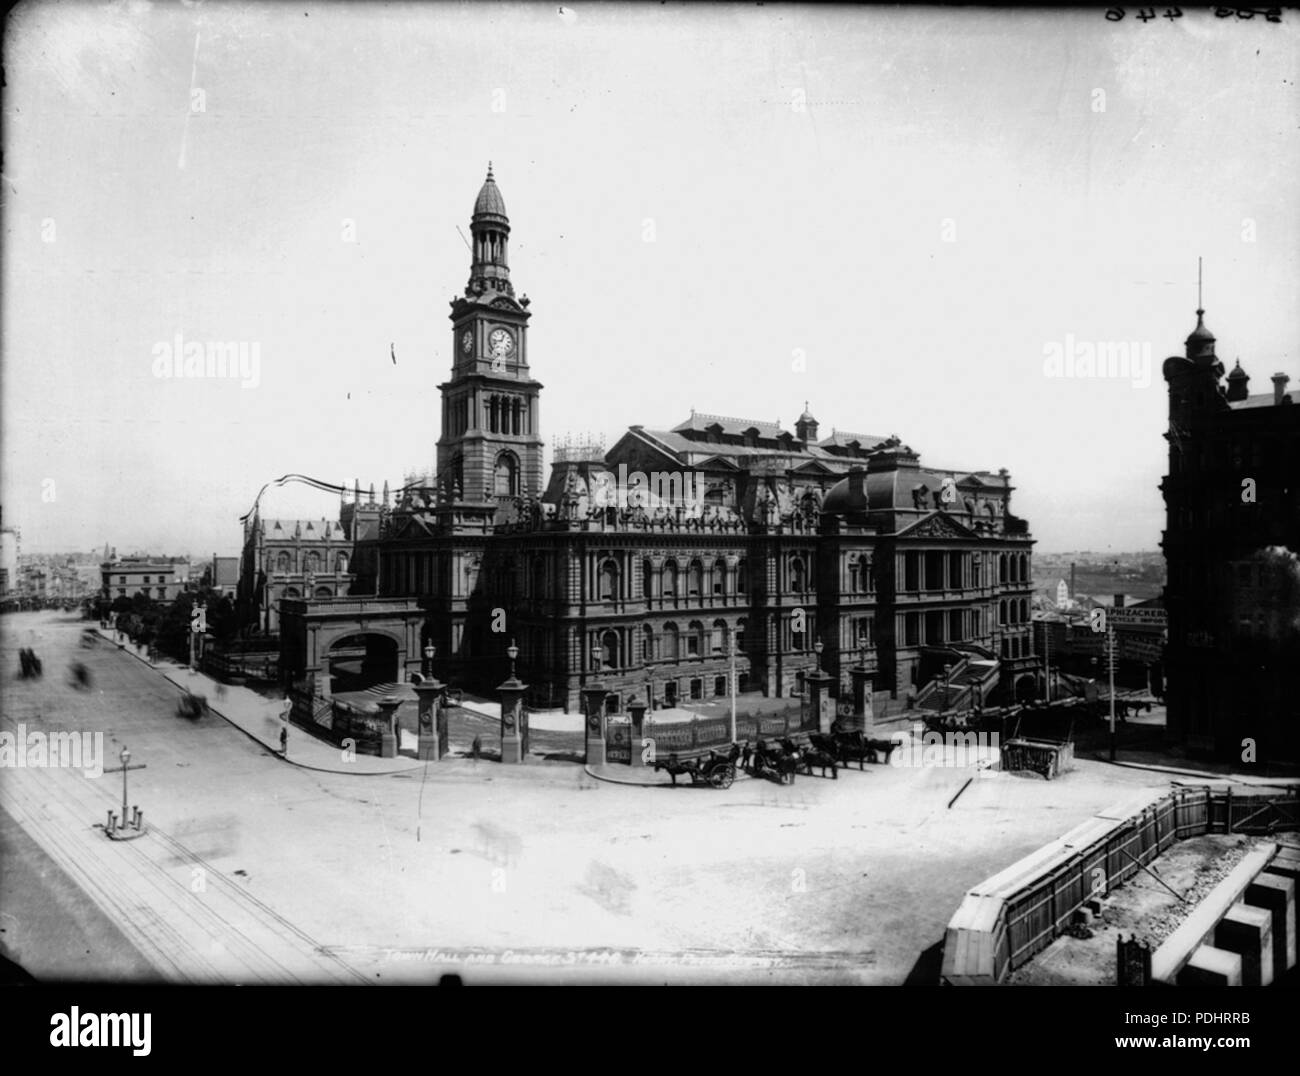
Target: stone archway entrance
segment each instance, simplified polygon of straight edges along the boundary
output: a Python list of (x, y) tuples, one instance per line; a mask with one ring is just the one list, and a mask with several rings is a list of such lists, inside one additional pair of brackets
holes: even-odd
[(328, 692), (332, 695), (342, 692), (362, 691), (375, 686), (401, 681), (404, 668), (399, 656), (400, 645), (398, 640), (390, 633), (369, 631), (335, 639), (322, 659), (321, 677), (329, 676)]
[(419, 671), (422, 659), (419, 643), (425, 615), (416, 598), (283, 599), (280, 604), (281, 672), (291, 682), (312, 680), (318, 695), (329, 696), (334, 673), (330, 666), (336, 649), (344, 677), (371, 679), (371, 683), (405, 683), (411, 673)]

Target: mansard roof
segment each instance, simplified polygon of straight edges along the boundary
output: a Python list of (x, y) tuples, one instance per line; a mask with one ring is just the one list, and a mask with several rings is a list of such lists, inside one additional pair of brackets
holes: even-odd
[(778, 423), (693, 412), (691, 416), (674, 428), (672, 432), (677, 433), (684, 431), (705, 431), (711, 426), (720, 426), (722, 433), (742, 437), (750, 428), (755, 429), (760, 437), (774, 439), (784, 432)]

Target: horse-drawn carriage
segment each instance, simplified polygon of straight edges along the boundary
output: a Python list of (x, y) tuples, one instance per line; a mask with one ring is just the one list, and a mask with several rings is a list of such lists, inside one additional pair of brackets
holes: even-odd
[(204, 715), (208, 712), (208, 704), (205, 696), (197, 695), (187, 690), (184, 695), (177, 702), (177, 716), (193, 719), (197, 719)]
[(665, 759), (656, 759), (652, 765), (656, 772), (663, 769), (669, 773), (675, 788), (677, 775), (690, 776), (692, 785), (703, 783), (715, 788), (725, 789), (731, 787), (736, 775), (736, 762), (740, 752), (740, 745), (734, 744), (726, 751), (710, 750), (704, 754), (684, 758), (676, 752), (672, 753)]
[(801, 763), (801, 753), (797, 745), (788, 738), (777, 744), (773, 744), (761, 738), (757, 742), (753, 757), (752, 769), (755, 777), (764, 776), (770, 773), (782, 784), (793, 784), (797, 770)]
[(841, 730), (828, 734), (810, 734), (810, 742), (814, 748), (832, 755), (846, 768), (850, 762), (857, 761), (861, 771), (866, 761), (879, 762), (882, 753), (887, 764), (892, 751), (899, 745), (893, 740), (868, 737), (862, 730)]

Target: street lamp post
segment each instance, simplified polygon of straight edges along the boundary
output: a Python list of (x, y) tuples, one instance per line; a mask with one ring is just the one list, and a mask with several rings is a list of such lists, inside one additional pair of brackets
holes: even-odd
[(143, 823), (143, 812), (137, 807), (133, 818), (128, 819), (129, 808), (127, 774), (128, 770), (145, 768), (145, 764), (139, 763), (130, 765), (131, 753), (124, 745), (119, 756), (122, 766), (111, 769), (104, 769), (104, 773), (121, 771), (123, 775), (122, 813), (119, 825), (115, 826), (112, 811), (109, 812), (105, 833), (112, 839), (118, 840), (138, 837), (144, 832)]
[(436, 652), (436, 648), (430, 640), (423, 649), (424, 662), (423, 673), (425, 677), (432, 677), (432, 662)]
[(953, 665), (949, 663), (944, 665), (944, 691), (942, 707), (942, 712), (945, 716), (949, 706), (949, 693), (951, 672)]

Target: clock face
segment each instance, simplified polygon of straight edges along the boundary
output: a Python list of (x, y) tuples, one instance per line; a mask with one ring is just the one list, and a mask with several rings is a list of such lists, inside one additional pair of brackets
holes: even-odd
[(473, 343), (472, 332), (466, 329), (461, 338), (461, 348), (463, 353), (468, 354), (471, 352)]
[(489, 337), (489, 343), (491, 350), (495, 353), (506, 355), (511, 354), (514, 348), (514, 342), (512, 336), (506, 329), (499, 328), (494, 330)]

